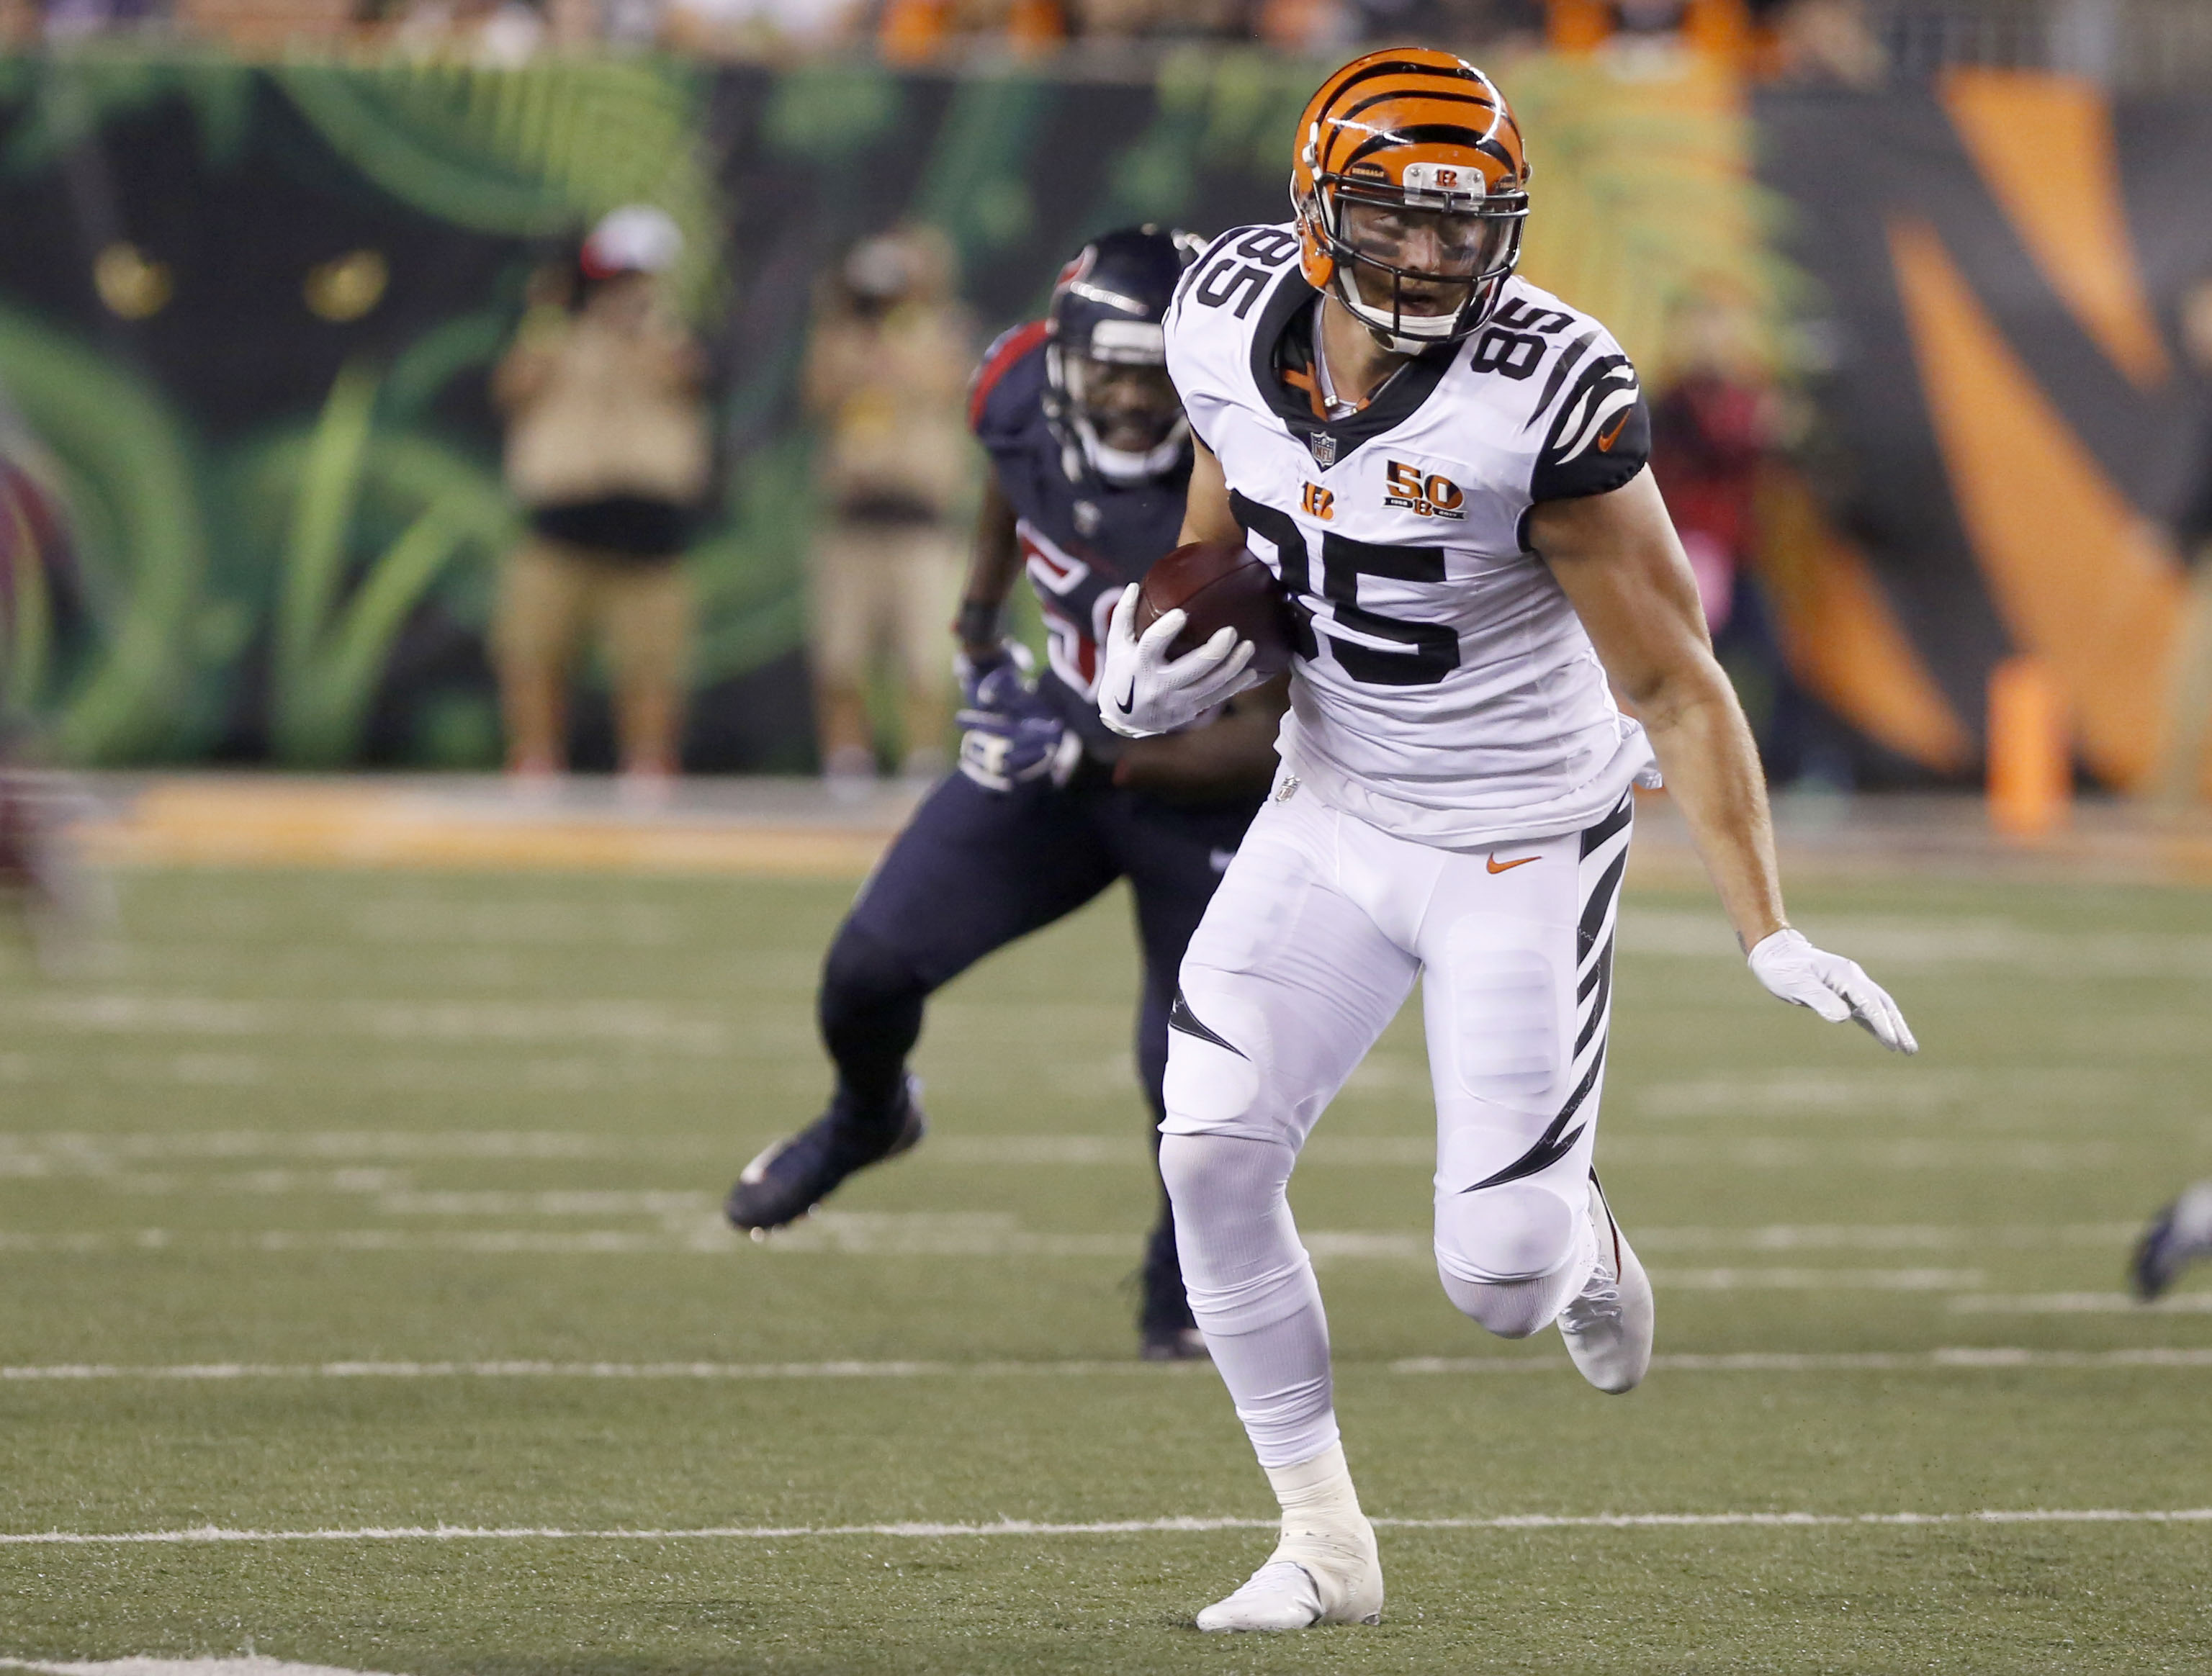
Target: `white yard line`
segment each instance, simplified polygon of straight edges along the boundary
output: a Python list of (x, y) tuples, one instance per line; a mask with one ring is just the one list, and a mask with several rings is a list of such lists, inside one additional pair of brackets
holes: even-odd
[[(1130, 1360), (988, 1361), (908, 1360), (764, 1363), (677, 1362), (579, 1362), (517, 1359), (473, 1361), (339, 1361), (315, 1363), (216, 1363), (173, 1364), (55, 1363), (0, 1366), (0, 1382), (19, 1382), (544, 1379), (714, 1381), (864, 1379), (1141, 1376), (1188, 1375), (1212, 1370), (1203, 1361), (1159, 1363)], [(2212, 1367), (2212, 1347), (2137, 1347), (2098, 1351), (1960, 1346), (1921, 1351), (1814, 1353), (1765, 1351), (1660, 1354), (1650, 1364), (1656, 1373), (1909, 1371), (2056, 1369), (2200, 1369)], [(1565, 1374), (1571, 1364), (1556, 1356), (1404, 1358), (1381, 1365), (1395, 1375)], [(1340, 1363), (1347, 1373), (1376, 1364)]]
[[(687, 1205), (663, 1218), (660, 1229), (406, 1228), (247, 1230), (153, 1229), (46, 1234), (0, 1231), (0, 1252), (29, 1254), (85, 1254), (125, 1251), (222, 1250), (276, 1254), (309, 1252), (353, 1254), (436, 1253), (485, 1256), (731, 1255), (750, 1249), (781, 1257), (954, 1258), (1022, 1260), (1043, 1258), (1125, 1260), (1144, 1243), (1141, 1232), (1043, 1234), (1021, 1229), (1011, 1213), (823, 1214), (766, 1238), (749, 1242), (712, 1211)], [(1684, 1291), (1763, 1290), (1970, 1292), (1988, 1284), (1981, 1268), (1783, 1267), (1768, 1266), (1677, 1269), (1655, 1265), (1650, 1277), (1661, 1287)], [(1304, 1234), (1303, 1242), (1316, 1261), (1378, 1260), (1427, 1265), (1434, 1260), (1426, 1233), (1323, 1230)]]
[(1904, 1269), (1743, 1267), (1679, 1269), (1653, 1266), (1649, 1272), (1654, 1285), (1678, 1290), (1733, 1291), (1754, 1290), (1955, 1291), (1984, 1284), (1988, 1276), (1980, 1269), (1908, 1268)]
[[(1162, 1518), (1066, 1522), (1006, 1519), (988, 1523), (903, 1522), (827, 1526), (738, 1526), (681, 1528), (431, 1526), (275, 1530), (209, 1527), (155, 1531), (0, 1533), (0, 1545), (82, 1546), (337, 1542), (526, 1540), (594, 1541), (750, 1540), (853, 1537), (920, 1538), (1078, 1536), (1276, 1529), (1277, 1519), (1183, 1515)], [(2192, 1524), (2212, 1522), (2212, 1509), (2031, 1509), (1936, 1512), (1831, 1513), (1768, 1511), (1569, 1515), (1526, 1514), (1481, 1517), (1373, 1518), (1377, 1527), (1425, 1531), (1486, 1531), (1741, 1527), (1784, 1528), (2037, 1524)]]
[[(2212, 937), (2190, 932), (2045, 930), (1998, 918), (1910, 919), (1881, 914), (1832, 914), (1820, 916), (1812, 935), (1828, 937), (1881, 969), (1931, 970), (2001, 968), (2008, 975), (2078, 981), (2088, 975), (2212, 981)], [(1741, 960), (1720, 914), (1679, 910), (1631, 909), (1621, 914), (1619, 947), (1625, 955)]]
[[(632, 1139), (603, 1133), (556, 1130), (513, 1131), (271, 1130), (112, 1132), (0, 1130), (0, 1175), (100, 1174), (124, 1162), (309, 1158), (370, 1162), (408, 1162), (441, 1158), (722, 1160), (734, 1166), (774, 1138), (768, 1134), (674, 1133)], [(1678, 1133), (1611, 1135), (1601, 1143), (1607, 1157), (1660, 1164), (1721, 1163), (1756, 1169), (1844, 1166), (1911, 1169), (1958, 1163), (2045, 1172), (2100, 1165), (2133, 1151), (2171, 1151), (2172, 1138), (2165, 1134), (2061, 1143), (1997, 1136), (1856, 1140), (1788, 1135), (1716, 1138)], [(933, 1134), (913, 1163), (1030, 1167), (1143, 1169), (1146, 1158), (1142, 1126), (1133, 1123), (1126, 1132), (1054, 1135)], [(1367, 1136), (1323, 1133), (1311, 1139), (1301, 1157), (1301, 1168), (1434, 1168), (1435, 1142), (1426, 1134)]]
[(2146, 1304), (2123, 1292), (2055, 1292), (2010, 1295), (1960, 1294), (1948, 1300), (1948, 1308), (1955, 1312), (1984, 1314), (2212, 1314), (2212, 1293), (2195, 1292), (2170, 1296)]
[(373, 1162), (404, 1162), (428, 1159), (597, 1159), (665, 1156), (672, 1145), (681, 1145), (684, 1157), (708, 1143), (708, 1137), (641, 1143), (604, 1134), (558, 1130), (243, 1130), (213, 1131), (18, 1131), (0, 1133), (0, 1160), (40, 1158), (60, 1163), (119, 1160), (307, 1158)]
[(122, 992), (39, 996), (26, 1010), (30, 1022), (57, 1030), (97, 1034), (161, 1035), (228, 1038), (343, 1035), (368, 1040), (514, 1045), (546, 1042), (617, 1044), (703, 1055), (722, 1054), (740, 1042), (726, 1015), (620, 998), (579, 1001), (508, 1001), (458, 999), (428, 1002), (354, 999), (309, 1002)]
[[(2001, 1347), (1946, 1347), (1914, 1351), (1673, 1353), (1654, 1356), (1650, 1367), (1655, 1373), (1916, 1371), (2039, 1369), (2212, 1369), (2212, 1347), (2143, 1347), (2107, 1351), (2081, 1351)], [(1389, 1364), (1393, 1373), (1452, 1375), (1511, 1370), (1565, 1370), (1567, 1363), (1536, 1359), (1492, 1357), (1438, 1358), (1406, 1358)]]
[(896, 1379), (952, 1376), (990, 1377), (1029, 1375), (1092, 1377), (1103, 1374), (1176, 1373), (1210, 1367), (1203, 1362), (1149, 1363), (1132, 1361), (983, 1362), (966, 1363), (927, 1360), (846, 1361), (739, 1363), (697, 1362), (594, 1363), (520, 1360), (462, 1362), (339, 1362), (296, 1364), (230, 1363), (168, 1365), (70, 1364), (0, 1367), (0, 1381), (320, 1380), (565, 1379), (629, 1381), (736, 1381), (832, 1379)]

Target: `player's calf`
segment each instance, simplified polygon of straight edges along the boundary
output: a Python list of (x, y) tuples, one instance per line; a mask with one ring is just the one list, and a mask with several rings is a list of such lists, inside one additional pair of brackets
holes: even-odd
[(849, 918), (839, 930), (826, 958), (817, 1002), (817, 1020), (823, 1040), (838, 1071), (839, 1100), (863, 1124), (879, 1118), (888, 1120), (906, 1096), (906, 1060), (919, 1036), (930, 986), (898, 950)]

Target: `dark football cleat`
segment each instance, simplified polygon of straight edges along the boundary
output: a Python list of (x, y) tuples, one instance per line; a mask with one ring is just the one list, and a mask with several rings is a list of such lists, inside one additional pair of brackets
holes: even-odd
[(2136, 1297), (2147, 1303), (2165, 1295), (2188, 1264), (2212, 1252), (2212, 1183), (2200, 1183), (2190, 1188), (2154, 1218), (2140, 1238), (2130, 1265), (2130, 1273)]
[(920, 1082), (909, 1075), (899, 1108), (886, 1123), (862, 1123), (842, 1113), (834, 1102), (830, 1110), (799, 1133), (770, 1145), (747, 1164), (725, 1200), (725, 1215), (734, 1226), (758, 1233), (784, 1226), (806, 1214), (855, 1171), (912, 1150), (927, 1133), (926, 1118), (919, 1101)]

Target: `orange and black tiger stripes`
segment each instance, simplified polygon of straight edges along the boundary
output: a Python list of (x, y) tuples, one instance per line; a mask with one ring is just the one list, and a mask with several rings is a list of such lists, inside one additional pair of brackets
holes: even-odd
[(1315, 100), (1320, 143), (1315, 161), (1316, 174), (1337, 175), (1379, 150), (1429, 146), (1473, 150), (1496, 161), (1506, 173), (1518, 178), (1524, 162), (1518, 130), (1495, 88), (1479, 70), (1451, 60), (1441, 64), (1394, 59), (1354, 68)]

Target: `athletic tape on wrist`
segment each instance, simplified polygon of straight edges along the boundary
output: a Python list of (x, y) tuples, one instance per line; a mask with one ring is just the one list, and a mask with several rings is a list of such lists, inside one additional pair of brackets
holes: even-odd
[(981, 649), (996, 647), (1001, 637), (1002, 605), (993, 602), (969, 599), (962, 602), (953, 624), (954, 630), (963, 647)]

